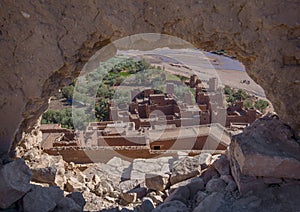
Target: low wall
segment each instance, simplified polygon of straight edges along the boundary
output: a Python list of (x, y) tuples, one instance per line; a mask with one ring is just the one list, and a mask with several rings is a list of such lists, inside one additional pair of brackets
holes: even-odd
[(146, 145), (146, 141), (145, 136), (126, 136), (126, 138), (121, 136), (104, 136), (106, 137), (102, 137), (98, 138), (98, 146), (144, 146)]

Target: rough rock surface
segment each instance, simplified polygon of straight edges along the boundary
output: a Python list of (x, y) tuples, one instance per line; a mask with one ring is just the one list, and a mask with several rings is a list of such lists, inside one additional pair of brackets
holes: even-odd
[(257, 120), (250, 126), (245, 129), (244, 133), (235, 136), (230, 145), (230, 148), (234, 158), (238, 164), (240, 169), (243, 174), (251, 176), (258, 176), (280, 178), (287, 178), (300, 179), (300, 144), (296, 141), (290, 128), (282, 123), (283, 122), (274, 117), (266, 116)]
[(206, 186), (206, 190), (209, 192), (216, 192), (224, 190), (226, 186), (226, 184), (222, 179), (218, 178), (216, 179), (212, 179), (208, 182)]
[(137, 208), (137, 211), (140, 212), (151, 212), (153, 211), (155, 207), (154, 208), (154, 204), (151, 198), (146, 198), (148, 197), (144, 198), (142, 203), (140, 207)]
[(229, 175), (230, 173), (230, 169), (229, 162), (226, 156), (225, 155), (217, 154), (219, 155), (215, 155), (212, 157), (211, 164), (219, 173), (221, 175)]
[(82, 209), (78, 204), (77, 205), (73, 199), (66, 197), (65, 197), (59, 201), (54, 211), (57, 212), (65, 212), (69, 211), (76, 212), (81, 212), (82, 210)]
[(81, 193), (77, 192), (74, 192), (69, 194), (65, 197), (67, 197), (73, 200), (76, 204), (80, 206), (83, 211), (84, 205), (85, 207), (86, 202), (83, 197)]
[(0, 208), (6, 208), (18, 200), (25, 194), (29, 191), (31, 187), (29, 183), (32, 176), (32, 174), (29, 169), (26, 165), (23, 159), (19, 159), (4, 165), (2, 168), (0, 164)]
[[(63, 85), (72, 81), (78, 74), (82, 67), (95, 51), (112, 41), (125, 36), (138, 33), (153, 32), (168, 34), (182, 38), (205, 50), (225, 49), (244, 63), (250, 76), (263, 87), (268, 98), (283, 121), (291, 125), (298, 135), (300, 127), (298, 119), (300, 94), (299, 89), (300, 81), (298, 72), (299, 68), (299, 27), (297, 22), (299, 18), (298, 1), (257, 1), (233, 0), (224, 2), (216, 1), (169, 1), (127, 1), (121, 2), (116, 0), (85, 2), (79, 0), (50, 2), (30, 1), (23, 2), (1, 1), (0, 6), (1, 22), (0, 41), (1, 99), (0, 129), (1, 153), (14, 148), (21, 138), (23, 132), (30, 132), (34, 124), (47, 107), (49, 97)], [(159, 47), (148, 43), (151, 48)], [(141, 39), (131, 39), (137, 42)]]
[(157, 174), (146, 174), (145, 179), (146, 186), (151, 189), (158, 191), (164, 191), (169, 181), (169, 175), (167, 174), (155, 175)]
[(170, 177), (170, 182), (172, 185), (176, 184), (176, 183), (198, 175), (201, 173), (201, 165), (196, 157), (195, 158), (191, 157), (186, 157), (178, 161), (174, 162), (173, 168), (172, 169), (172, 173)]
[(249, 176), (242, 173), (238, 164), (234, 157), (231, 157), (230, 162), (231, 160), (231, 170), (233, 178), (234, 178), (239, 190), (242, 194), (246, 193), (251, 190), (261, 190), (266, 188), (267, 187), (264, 183), (262, 178), (259, 178), (255, 176)]
[(60, 187), (52, 187), (44, 188), (46, 187), (35, 186), (32, 191), (31, 191), (25, 195), (23, 199), (23, 203), (24, 211), (29, 212), (52, 211), (57, 205), (64, 197), (64, 195), (63, 191), (58, 188)]
[(62, 188), (63, 189), (65, 181), (66, 181), (65, 176), (64, 177), (65, 171), (64, 163), (62, 156), (51, 156), (47, 154), (43, 154), (40, 156), (35, 158), (29, 163), (28, 164), (33, 174), (33, 181), (44, 183), (47, 183), (51, 185), (56, 185)]
[(170, 169), (173, 165), (173, 162), (176, 160), (172, 157), (161, 157), (163, 158), (151, 159), (137, 159), (133, 160), (132, 165), (132, 169), (130, 173), (130, 178), (134, 180), (137, 179), (145, 179), (145, 175), (148, 174), (155, 174), (157, 175), (162, 174), (162, 175), (170, 173)]
[(161, 205), (153, 210), (153, 212), (188, 212), (189, 210), (185, 204), (180, 201), (176, 200), (172, 201), (171, 201)]
[[(169, 187), (169, 174), (154, 175), (145, 173), (145, 179), (122, 179), (122, 170), (116, 171), (116, 165), (125, 165), (121, 168), (127, 171), (133, 171), (132, 166), (134, 162), (130, 163), (117, 158), (105, 164), (90, 164), (80, 165), (70, 164), (66, 166), (66, 173), (67, 183), (63, 185), (66, 190), (79, 191), (71, 194), (65, 193), (58, 187), (47, 187), (48, 185), (28, 185), (30, 190), (21, 195), (15, 195), (15, 199), (5, 206), (7, 210), (20, 211), (105, 211), (125, 212), (166, 211), (220, 211), (224, 212), (237, 211), (298, 211), (300, 204), (297, 198), (300, 194), (300, 180), (286, 178), (256, 177), (245, 175), (233, 169), (231, 173), (227, 174), (221, 170), (226, 170), (228, 166), (228, 159), (218, 156), (213, 156), (213, 160), (205, 166), (209, 166), (198, 176), (177, 183)], [(170, 160), (170, 156), (165, 158), (151, 159), (152, 163), (159, 164), (161, 168), (164, 166), (162, 160), (167, 165), (173, 165), (179, 159)], [(12, 164), (17, 161), (3, 163), (3, 159), (1, 171), (9, 169), (11, 173), (14, 168)], [(228, 155), (230, 163), (234, 159), (231, 148)], [(75, 183), (72, 189), (70, 189), (68, 183), (71, 179)], [(19, 182), (17, 178), (10, 177), (10, 181)], [(220, 171), (224, 175), (220, 175), (213, 165)], [(22, 166), (26, 167), (24, 161)], [(183, 161), (184, 157), (178, 161)], [(240, 175), (236, 178), (236, 173)], [(232, 166), (239, 168), (237, 162), (237, 166)], [(168, 167), (172, 170), (172, 166)], [(233, 179), (237, 179), (236, 183)], [(236, 184), (238, 184), (239, 191)], [(148, 179), (151, 183), (147, 182)]]
[(214, 212), (218, 211), (220, 207), (221, 207), (225, 200), (224, 199), (224, 195), (223, 193), (219, 193), (215, 192), (205, 198), (204, 199), (193, 211), (196, 212), (205, 211)]

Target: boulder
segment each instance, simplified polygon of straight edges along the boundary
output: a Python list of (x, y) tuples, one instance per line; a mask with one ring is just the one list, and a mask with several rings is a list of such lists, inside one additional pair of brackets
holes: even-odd
[(54, 208), (54, 212), (81, 212), (82, 210), (82, 209), (78, 204), (77, 205), (73, 199), (66, 197), (65, 197), (59, 201), (55, 209)]
[(83, 209), (86, 203), (85, 199), (84, 199), (82, 194), (79, 192), (73, 192), (69, 194), (65, 197), (71, 198), (70, 199), (74, 200), (75, 203), (80, 206), (83, 211)]
[(233, 181), (234, 181), (231, 175), (221, 175), (220, 177), (223, 181), (224, 179), (224, 182), (228, 184)]
[(69, 192), (81, 192), (87, 189), (87, 188), (84, 183), (79, 182), (77, 178), (73, 177), (69, 177), (69, 178), (66, 183), (66, 190)]
[(212, 212), (223, 211), (218, 209), (225, 203), (224, 196), (224, 194), (222, 193), (215, 192), (210, 195), (204, 198), (196, 208), (194, 208), (193, 212), (198, 212), (207, 211)]
[(191, 197), (192, 196), (196, 195), (196, 194), (199, 190), (203, 190), (205, 187), (205, 185), (203, 179), (199, 178), (193, 178), (190, 183), (189, 182), (186, 186), (189, 188), (190, 192)]
[(244, 130), (244, 132), (234, 137), (230, 145), (231, 153), (231, 157), (234, 157), (239, 166), (241, 173), (250, 176), (258, 176), (278, 178), (285, 178), (300, 179), (300, 146), (295, 139), (290, 128), (279, 120), (266, 117), (258, 120)]
[(138, 207), (137, 207), (135, 211), (140, 212), (151, 212), (153, 211), (155, 207), (153, 202), (151, 198), (145, 197), (142, 202), (142, 204)]
[(236, 190), (237, 188), (237, 184), (233, 181), (232, 181), (228, 183), (225, 189), (225, 191), (232, 192)]
[(168, 202), (167, 202), (160, 205), (152, 211), (155, 212), (188, 212), (190, 211), (188, 207), (183, 203), (181, 201), (176, 200)]
[(37, 160), (29, 163), (30, 168), (33, 174), (33, 176), (32, 180), (38, 182), (43, 183), (47, 183), (50, 185), (56, 185), (63, 189), (66, 181), (65, 174), (64, 160), (63, 160), (62, 156), (51, 156), (45, 153)]
[(220, 175), (219, 174), (214, 167), (211, 166), (207, 168), (208, 169), (203, 170), (201, 175), (200, 178), (203, 179), (203, 180), (205, 184), (210, 180), (213, 178), (218, 178)]
[(159, 191), (164, 191), (168, 183), (169, 177), (169, 175), (167, 174), (155, 175), (157, 174), (146, 174), (145, 176), (145, 180), (146, 186), (147, 188)]
[(211, 164), (212, 156), (210, 153), (202, 153), (193, 157), (198, 160), (199, 164), (201, 164), (201, 168), (203, 168), (203, 169), (210, 165)]
[(134, 188), (128, 191), (127, 193), (135, 193), (137, 194), (137, 198), (141, 199), (147, 195), (147, 188), (143, 187), (137, 187), (135, 188)]
[(133, 160), (132, 165), (132, 169), (130, 175), (130, 179), (134, 180), (136, 179), (140, 180), (144, 180), (146, 174), (158, 174), (156, 175), (169, 174), (170, 172), (170, 166), (171, 168), (174, 160), (174, 158), (172, 157), (161, 157), (163, 158), (147, 159), (137, 159)]
[(128, 203), (132, 203), (136, 202), (137, 198), (137, 194), (135, 193), (121, 193), (120, 196), (124, 201)]
[(230, 149), (229, 153), (230, 155), (230, 163), (231, 171), (232, 175), (241, 194), (244, 194), (251, 190), (262, 190), (266, 188), (267, 186), (264, 182), (262, 178), (257, 178), (259, 177), (245, 175), (242, 173), (241, 172), (239, 165), (235, 159), (235, 158), (233, 155), (233, 149)]
[(11, 162), (4, 165), (4, 166), (0, 168), (0, 208), (4, 209), (8, 207), (19, 199), (30, 190), (31, 186), (30, 185), (30, 180), (32, 176), (32, 174), (30, 170), (25, 163), (23, 159), (18, 159), (16, 160)]
[(188, 203), (188, 201), (191, 196), (190, 189), (186, 186), (182, 186), (178, 188), (174, 191), (165, 199), (165, 203), (167, 202), (176, 201), (174, 200), (179, 201), (185, 204), (186, 206)]
[(206, 191), (211, 192), (219, 192), (223, 191), (226, 187), (226, 183), (221, 179), (219, 178), (215, 178), (217, 179), (211, 179), (206, 185)]
[(201, 202), (209, 195), (203, 191), (198, 191), (196, 195), (194, 197), (194, 205), (196, 205), (196, 206), (200, 204), (200, 202)]
[(171, 192), (180, 187), (185, 186), (190, 190), (191, 197), (192, 196), (193, 196), (200, 190), (204, 189), (205, 187), (204, 182), (202, 178), (197, 177), (195, 178), (191, 178), (187, 180), (183, 181), (171, 186), (170, 189)]
[(200, 174), (201, 172), (201, 165), (198, 159), (199, 158), (188, 157), (186, 157), (178, 161), (174, 162), (174, 164), (171, 172), (172, 172), (170, 179), (171, 186), (177, 183), (196, 176)]
[(47, 187), (35, 186), (32, 191), (29, 192), (24, 196), (23, 201), (23, 207), (25, 212), (33, 212), (48, 211), (52, 211), (57, 205), (64, 197), (64, 192), (59, 187), (55, 186)]
[(249, 211), (264, 211), (262, 206), (261, 208), (260, 206), (262, 202), (262, 199), (257, 197), (258, 196), (250, 195), (252, 196), (247, 196), (239, 199), (235, 202), (234, 202), (233, 206), (233, 210), (244, 209), (245, 211), (245, 209)]
[(229, 175), (230, 173), (230, 166), (229, 161), (225, 155), (219, 154), (217, 155), (213, 155), (211, 161), (211, 166), (212, 166), (217, 170), (220, 175)]

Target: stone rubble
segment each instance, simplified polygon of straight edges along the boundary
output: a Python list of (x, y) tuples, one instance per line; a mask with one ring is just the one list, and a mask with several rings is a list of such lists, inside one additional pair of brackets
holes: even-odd
[[(51, 156), (41, 152), (38, 148), (24, 152), (25, 163), (22, 159), (10, 160), (1, 158), (0, 171), (0, 195), (0, 205), (0, 209), (10, 209), (22, 211), (120, 211), (143, 212), (187, 211), (191, 212), (208, 211), (271, 211), (295, 211), (300, 207), (300, 203), (297, 199), (300, 195), (300, 181), (297, 176), (299, 169), (293, 170), (299, 164), (299, 146), (285, 126), (277, 119), (265, 117), (255, 122), (241, 134), (234, 137), (228, 150), (223, 154), (213, 155), (206, 153), (196, 156), (163, 157), (152, 159), (135, 159), (131, 162), (115, 157), (106, 163), (83, 164), (65, 163), (60, 156)], [(281, 125), (283, 132), (278, 136), (270, 134), (266, 137), (266, 132)], [(251, 170), (251, 159), (258, 161), (257, 157), (261, 160), (257, 170)], [(269, 149), (257, 149), (258, 147), (267, 148), (263, 142), (271, 142), (276, 146)], [(284, 167), (278, 163), (279, 171), (271, 168), (277, 160), (283, 162)], [(294, 148), (288, 153), (277, 150)], [(288, 143), (284, 143), (283, 139), (289, 139)], [(32, 178), (31, 170), (34, 174)]]

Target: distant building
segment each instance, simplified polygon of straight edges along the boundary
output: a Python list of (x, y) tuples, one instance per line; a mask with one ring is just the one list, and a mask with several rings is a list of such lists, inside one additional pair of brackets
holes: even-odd
[(197, 75), (192, 75), (189, 80), (185, 82), (189, 87), (195, 89), (195, 99), (193, 100), (192, 94), (188, 92), (184, 94), (184, 98), (178, 102), (174, 93), (174, 87), (178, 85), (170, 81), (166, 85), (166, 93), (159, 93), (152, 89), (146, 89), (142, 91), (135, 89), (131, 91), (131, 102), (127, 104), (117, 104), (111, 100), (109, 107), (110, 121), (90, 123), (85, 131), (77, 132), (72, 130), (64, 129), (59, 125), (42, 125), (41, 130), (43, 134), (42, 149), (50, 154), (62, 155), (66, 161), (72, 161), (80, 163), (96, 162), (90, 159), (87, 153), (93, 155), (99, 163), (113, 155), (113, 152), (117, 152), (124, 156), (134, 158), (138, 157), (149, 158), (159, 156), (162, 152), (170, 154), (174, 154), (173, 150), (187, 151), (191, 154), (198, 154), (204, 149), (214, 151), (224, 151), (230, 143), (230, 137), (226, 129), (219, 124), (239, 128), (246, 126), (254, 121), (261, 115), (258, 111), (251, 109), (245, 110), (243, 106), (243, 102), (236, 102), (236, 104), (227, 108), (224, 107), (223, 102), (222, 90), (218, 85), (217, 78), (211, 78), (208, 82), (208, 90), (203, 84)]

